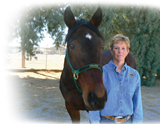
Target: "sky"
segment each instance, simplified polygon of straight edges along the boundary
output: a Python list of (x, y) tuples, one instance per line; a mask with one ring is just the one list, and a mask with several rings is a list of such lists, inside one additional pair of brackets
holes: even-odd
[[(42, 39), (44, 40), (40, 40), (42, 41), (38, 43), (39, 47), (42, 48), (46, 48), (52, 46), (53, 46), (54, 41), (48, 33), (44, 31), (44, 36), (46, 37)], [(19, 41), (20, 43), (20, 38), (16, 39), (18, 38), (14, 39), (10, 44), (9, 42), (9, 46), (20, 46)], [(8, 45), (8, 43), (4, 40), (3, 39), (3, 43)], [(67, 34), (67, 29), (66, 27), (65, 33)], [(18, 39), (19, 42), (17, 42)]]
[[(44, 37), (42, 41), (38, 43), (39, 47), (44, 47), (42, 48), (47, 47), (52, 47), (54, 44), (53, 45), (54, 41), (51, 37), (47, 32), (48, 31), (44, 31), (44, 33), (45, 39)], [(11, 47), (20, 46), (20, 44), (21, 40), (16, 38), (17, 39), (12, 40), (14, 41), (9, 42), (9, 46)], [(67, 35), (67, 32), (68, 28), (67, 27), (65, 32)]]
[[(50, 47), (54, 45), (53, 44), (54, 40), (50, 37), (50, 35), (45, 32), (44, 35), (45, 35), (45, 39), (44, 37), (42, 41), (38, 43), (40, 47), (48, 47), (46, 46)], [(9, 45), (10, 47), (19, 46), (20, 46), (20, 41), (21, 43), (20, 39), (17, 39), (16, 37), (16, 39), (10, 42)]]
[[(44, 47), (52, 47), (54, 45), (53, 43), (55, 42), (54, 41), (50, 36), (50, 35), (45, 32), (44, 32), (45, 38), (43, 38), (43, 40), (41, 42), (38, 43), (39, 47), (43, 47), (44, 48)], [(20, 46), (20, 43), (21, 42), (20, 39), (16, 39), (12, 41), (9, 44), (10, 47)], [(67, 34), (67, 30), (66, 30), (66, 34)], [(66, 28), (67, 29), (67, 28)]]

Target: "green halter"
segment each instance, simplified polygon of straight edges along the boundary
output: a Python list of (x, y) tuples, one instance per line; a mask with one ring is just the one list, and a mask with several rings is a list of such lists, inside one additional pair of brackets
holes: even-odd
[(75, 84), (77, 88), (81, 93), (82, 91), (82, 89), (78, 86), (77, 82), (78, 78), (78, 75), (84, 71), (88, 70), (89, 69), (95, 68), (100, 69), (103, 74), (103, 71), (101, 65), (93, 63), (94, 64), (89, 64), (82, 67), (76, 70), (75, 71), (71, 64), (69, 58), (68, 51), (66, 51), (67, 60), (72, 71)]

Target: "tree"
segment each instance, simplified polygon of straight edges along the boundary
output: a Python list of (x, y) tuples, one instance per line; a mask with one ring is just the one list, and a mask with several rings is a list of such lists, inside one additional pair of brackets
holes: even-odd
[[(153, 4), (141, 3), (119, 2), (112, 2), (104, 1), (106, 2), (101, 2), (101, 6), (103, 14), (103, 19), (99, 29), (105, 38), (105, 50), (109, 49), (109, 45), (110, 37), (111, 39), (114, 35), (119, 33), (128, 36), (131, 42), (131, 46), (130, 51), (131, 53), (134, 57), (136, 61), (138, 73), (139, 71), (141, 78), (141, 85), (151, 86), (155, 84), (156, 80), (155, 81), (156, 76), (155, 76), (158, 71), (160, 68), (160, 35), (158, 35), (160, 32), (160, 7), (157, 5)], [(84, 17), (88, 19), (96, 7), (96, 3), (86, 2), (77, 2), (79, 1), (71, 3), (71, 8), (74, 12), (74, 14), (80, 18)], [(90, 6), (94, 6), (93, 8)], [(86, 13), (87, 11), (88, 15)]]
[[(105, 50), (109, 48), (109, 43), (110, 39), (116, 34), (120, 33), (128, 36), (131, 42), (131, 46), (130, 51), (136, 60), (137, 68), (140, 74), (142, 82), (142, 85), (150, 86), (155, 84), (155, 80), (156, 76), (155, 75), (159, 72), (160, 68), (160, 36), (159, 34), (160, 30), (160, 10), (151, 8), (144, 7), (130, 6), (113, 6), (101, 5), (102, 10), (103, 14), (103, 20), (99, 28), (106, 41), (105, 42)], [(63, 14), (65, 9), (69, 4), (60, 4), (56, 6), (27, 6), (24, 10), (16, 20), (16, 23), (13, 24), (14, 30), (15, 28), (14, 37), (21, 37), (21, 46), (22, 50), (27, 52), (28, 58), (34, 56), (33, 50), (34, 46), (37, 46), (40, 41), (44, 38), (43, 31), (46, 30), (51, 36), (54, 40), (54, 43), (57, 47), (64, 42), (64, 39), (66, 27), (63, 20)], [(72, 10), (77, 20), (78, 19), (83, 19), (90, 20), (92, 15), (96, 10), (98, 6), (94, 5), (90, 6), (81, 4), (70, 4)]]
[[(160, 36), (158, 35), (160, 32), (160, 7), (156, 5), (152, 4), (142, 3), (132, 3), (134, 4), (128, 3), (120, 3), (119, 8), (120, 6), (120, 11), (123, 12), (117, 20), (120, 20), (116, 22), (117, 26), (117, 30), (121, 30), (121, 32), (125, 35), (129, 36), (129, 37), (131, 41), (131, 52), (136, 60), (137, 68), (140, 74), (142, 82), (142, 85), (150, 86), (154, 85), (156, 81), (155, 78), (156, 78), (155, 74), (157, 74), (158, 70), (160, 67), (160, 49), (159, 51), (160, 43)], [(124, 21), (121, 21), (120, 17), (124, 17)]]
[[(137, 66), (137, 70), (139, 71), (141, 77), (142, 83), (142, 85), (150, 86), (154, 85), (156, 81), (155, 80), (157, 72), (158, 74), (158, 69), (160, 69), (160, 59), (159, 55), (160, 55), (159, 49), (160, 45), (160, 38), (159, 34), (160, 30), (160, 10), (151, 8), (143, 7), (135, 7), (137, 6), (129, 7), (120, 6), (112, 7), (108, 7), (108, 8), (105, 6), (107, 9), (104, 8), (105, 14), (105, 19), (108, 20), (108, 21), (102, 24), (103, 30), (108, 30), (105, 32), (105, 36), (109, 34), (111, 36), (112, 36), (118, 33), (121, 33), (129, 37), (129, 38), (131, 42), (131, 48), (130, 50), (136, 61)], [(109, 21), (109, 25), (107, 24), (105, 24), (108, 23)], [(109, 12), (108, 14), (106, 13)], [(105, 27), (106, 29), (103, 28)]]
[(17, 8), (14, 12), (12, 12), (6, 22), (6, 26), (7, 30), (4, 38), (9, 42), (7, 43), (12, 42), (13, 39), (17, 37), (18, 38), (19, 36), (21, 40), (20, 44), (22, 53), (22, 67), (25, 67), (25, 61), (23, 60), (27, 59), (28, 61), (29, 57), (31, 57), (35, 56), (34, 52), (33, 51), (33, 47), (38, 45), (38, 42), (44, 37), (42, 33), (44, 26), (47, 26), (47, 31), (52, 37), (55, 41), (54, 43), (57, 47), (61, 44), (62, 38), (64, 31), (65, 26), (63, 20), (63, 14), (65, 6), (69, 3), (60, 2), (56, 3), (58, 2), (48, 3), (50, 2), (47, 3), (36, 3), (25, 5), (22, 6)]

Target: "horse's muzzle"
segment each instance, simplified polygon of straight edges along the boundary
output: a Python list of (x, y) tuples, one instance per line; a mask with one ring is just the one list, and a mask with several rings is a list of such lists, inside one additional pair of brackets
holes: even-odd
[(88, 97), (88, 103), (89, 103), (91, 107), (86, 106), (86, 109), (90, 111), (95, 110), (102, 110), (104, 107), (107, 100), (107, 94), (105, 90), (105, 93), (103, 97), (97, 97), (97, 95), (93, 92), (89, 92)]

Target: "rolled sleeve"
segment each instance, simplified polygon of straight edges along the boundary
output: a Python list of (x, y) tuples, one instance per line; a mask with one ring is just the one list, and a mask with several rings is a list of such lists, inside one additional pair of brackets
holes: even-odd
[(91, 123), (92, 124), (100, 124), (100, 111), (89, 111), (89, 119)]
[(143, 110), (142, 105), (141, 90), (141, 83), (139, 82), (141, 82), (139, 74), (138, 75), (137, 79), (138, 77), (137, 82), (138, 82), (137, 87), (134, 94), (133, 99), (133, 106), (134, 104), (133, 108), (134, 106), (133, 111), (133, 123), (142, 123), (143, 121)]

